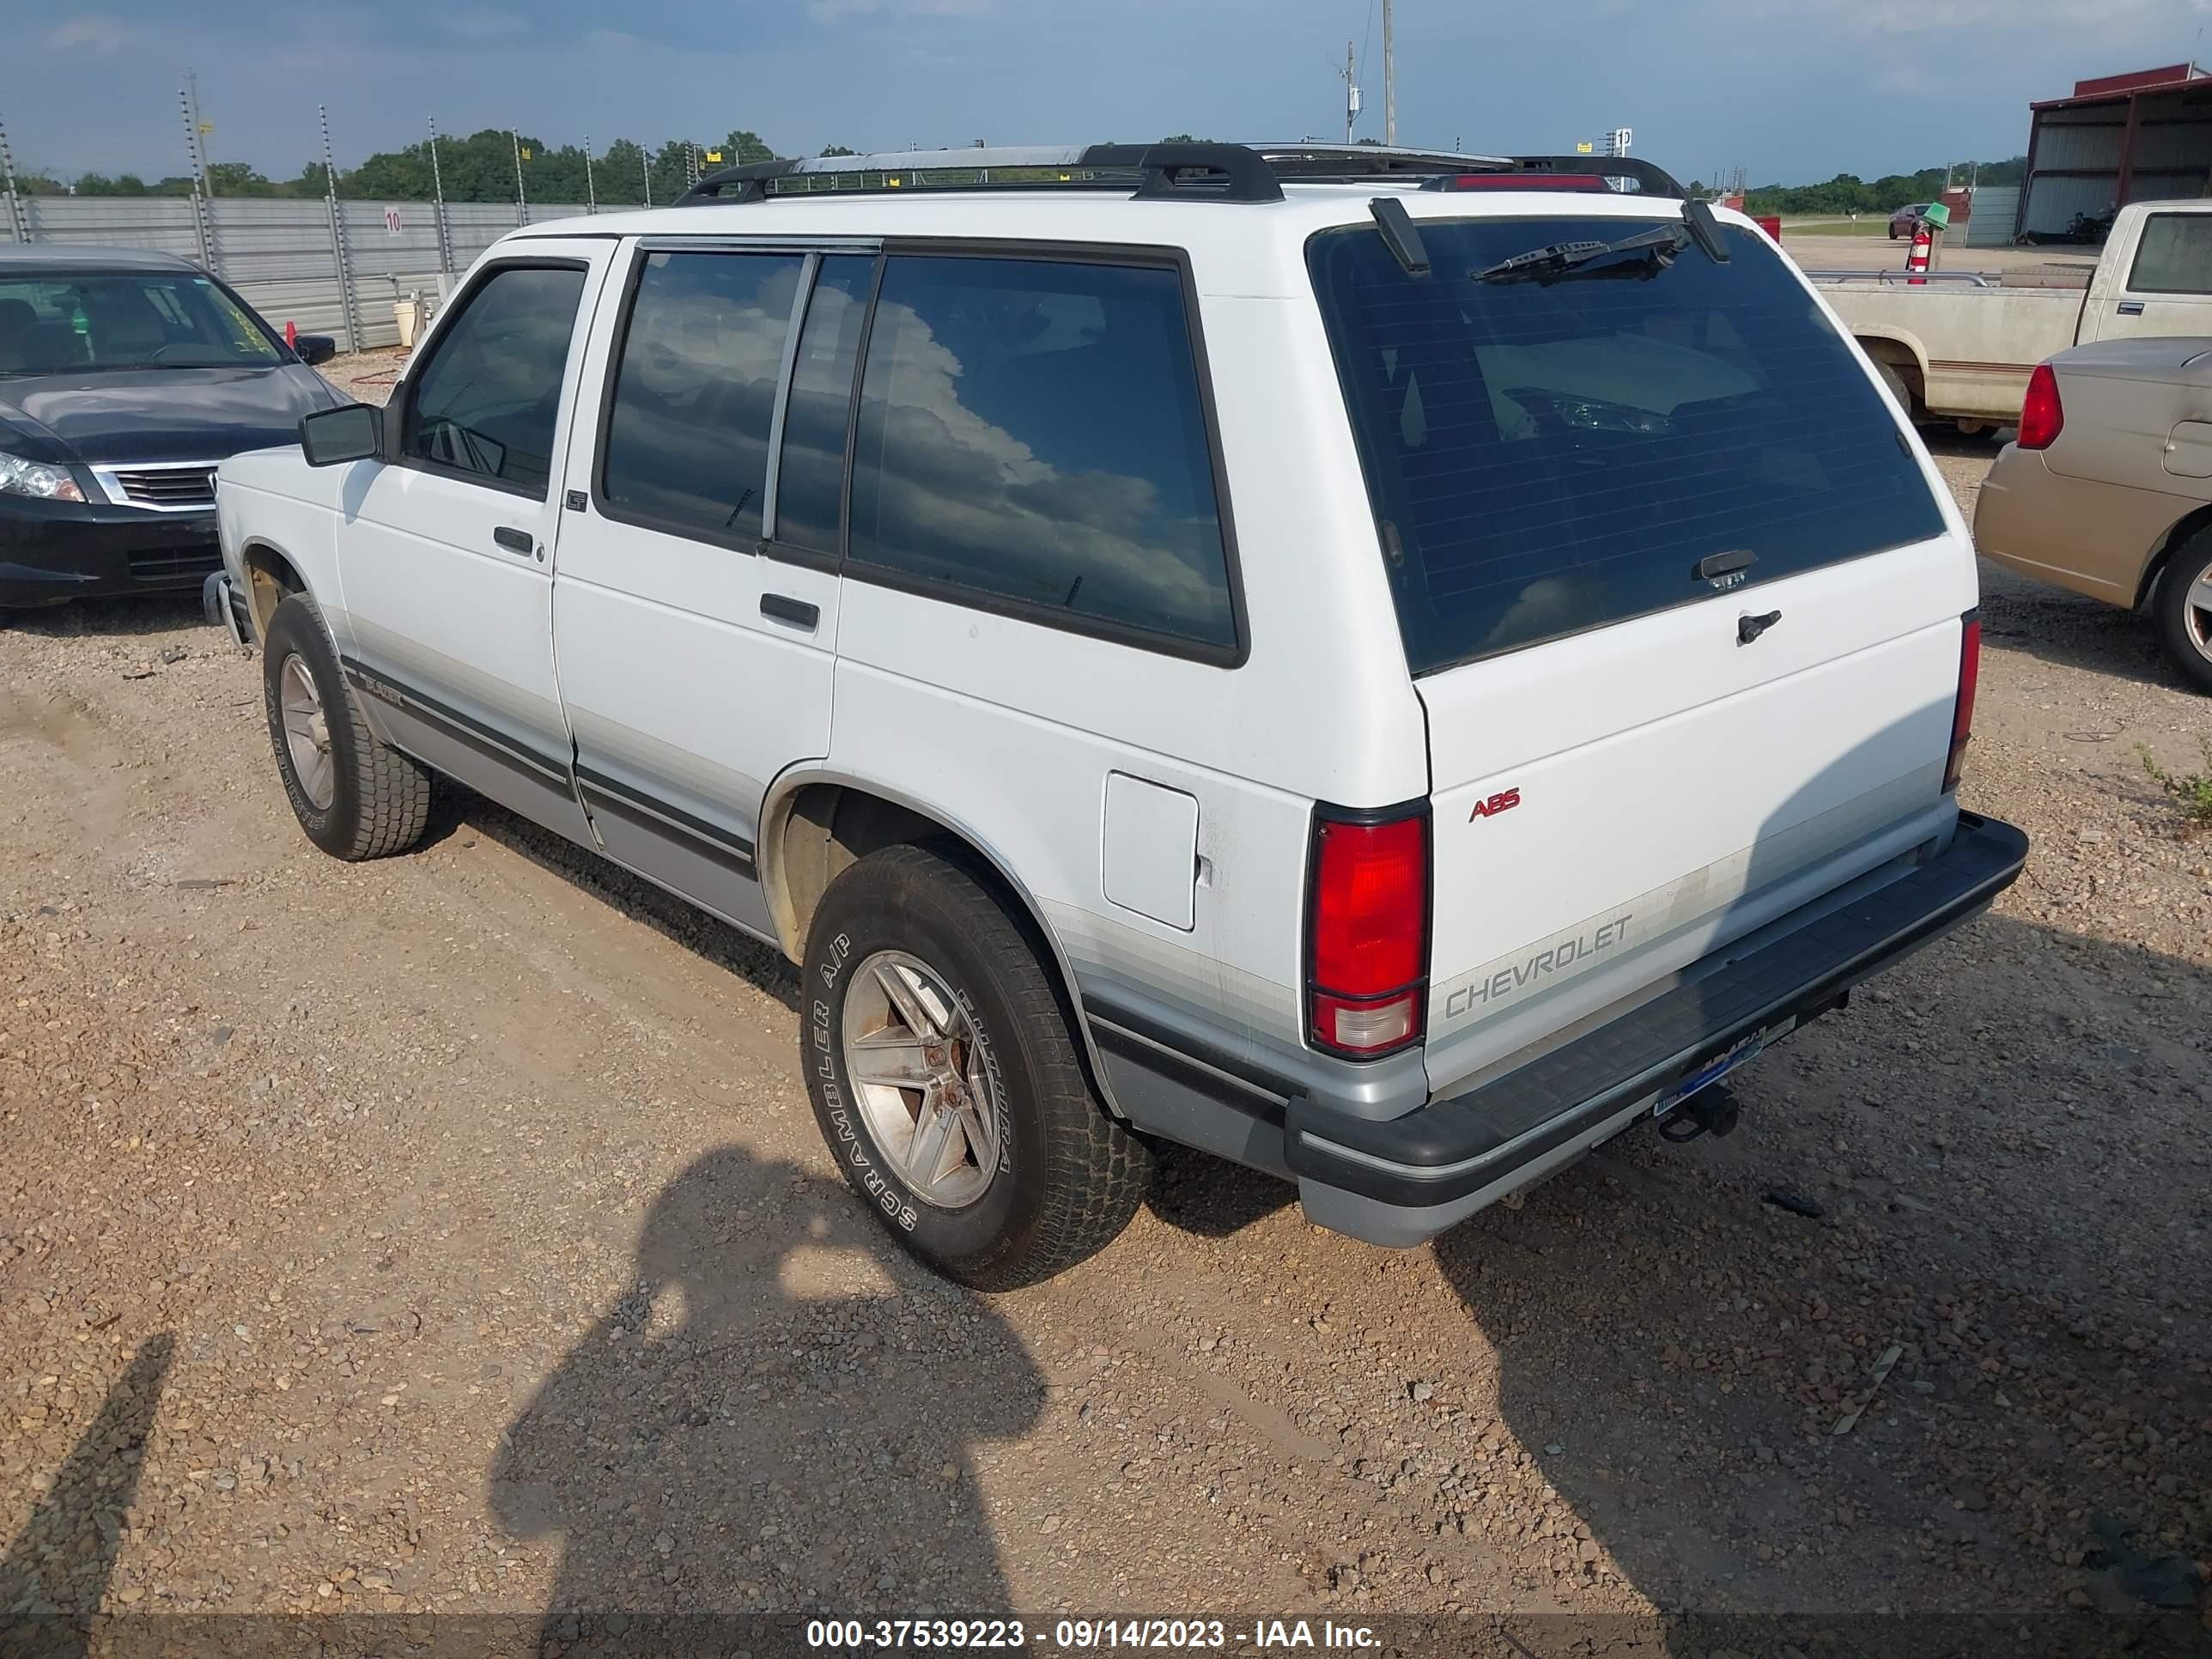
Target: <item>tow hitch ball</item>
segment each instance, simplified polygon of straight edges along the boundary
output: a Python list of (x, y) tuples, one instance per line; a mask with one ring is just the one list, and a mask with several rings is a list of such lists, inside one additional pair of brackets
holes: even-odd
[(1661, 1123), (1660, 1133), (1664, 1139), (1675, 1144), (1687, 1143), (1710, 1133), (1717, 1138), (1728, 1136), (1737, 1126), (1740, 1110), (1735, 1098), (1724, 1085), (1715, 1082), (1680, 1102)]

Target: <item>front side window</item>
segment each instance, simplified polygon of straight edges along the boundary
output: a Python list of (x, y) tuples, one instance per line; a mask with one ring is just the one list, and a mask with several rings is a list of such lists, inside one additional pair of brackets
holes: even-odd
[(1728, 227), (1729, 263), (1717, 264), (1691, 246), (1667, 264), (1623, 252), (1550, 277), (1495, 282), (1477, 276), (1524, 252), (1564, 244), (1613, 242), (1649, 228), (1634, 219), (1496, 218), (1421, 222), (1431, 273), (1410, 276), (1370, 225), (1322, 233), (1307, 256), (1360, 452), (1410, 667), (1417, 675), (1712, 597), (1698, 567), (1713, 555), (1740, 560), (1750, 586), (1942, 534), (1944, 521), (1927, 481), (1863, 365), (1764, 236)]
[(849, 555), (852, 564), (1000, 600), (1074, 626), (1135, 629), (1217, 652), (1233, 648), (1237, 638), (1224, 544), (1181, 276), (1173, 269), (1010, 258), (910, 256), (888, 261), (869, 339), (854, 457)]
[(568, 353), (586, 273), (579, 267), (507, 266), (495, 269), (465, 301), (465, 308), (442, 334), (410, 390), (402, 447), (406, 456), (542, 497), (552, 474), (554, 441)]
[(166, 368), (272, 368), (284, 362), (283, 354), (242, 306), (208, 277), (182, 271), (173, 273), (89, 272), (0, 278), (0, 375)]
[(600, 489), (602, 503), (610, 512), (672, 532), (752, 540), (759, 536), (775, 389), (803, 258), (799, 255), (656, 252), (647, 254), (639, 275), (611, 396)]
[(2130, 292), (2212, 295), (2212, 214), (2172, 214), (2152, 215), (2145, 221), (2128, 286)]
[(801, 331), (787, 411), (778, 480), (775, 539), (813, 552), (833, 555), (838, 550), (847, 431), (855, 362), (875, 261), (872, 255), (834, 255), (823, 258)]

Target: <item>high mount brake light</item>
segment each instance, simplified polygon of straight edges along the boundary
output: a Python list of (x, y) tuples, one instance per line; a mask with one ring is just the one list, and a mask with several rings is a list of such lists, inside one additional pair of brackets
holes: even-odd
[(1425, 802), (1404, 813), (1369, 817), (1316, 815), (1310, 861), (1307, 980), (1309, 1035), (1320, 1048), (1353, 1058), (1374, 1058), (1419, 1042), (1424, 1033), (1430, 905), (1430, 819)]

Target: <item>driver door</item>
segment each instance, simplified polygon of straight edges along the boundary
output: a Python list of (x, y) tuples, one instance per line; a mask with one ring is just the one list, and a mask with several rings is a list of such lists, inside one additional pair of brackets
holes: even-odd
[(552, 551), (586, 335), (615, 243), (611, 240), (565, 238), (481, 265), (395, 391), (381, 459), (358, 463), (343, 489), (337, 543), (345, 611), (343, 654), (349, 683), (370, 697), (374, 718), (397, 745), (527, 817), (588, 844), (592, 838), (571, 781), (572, 746), (556, 685), (550, 633)]

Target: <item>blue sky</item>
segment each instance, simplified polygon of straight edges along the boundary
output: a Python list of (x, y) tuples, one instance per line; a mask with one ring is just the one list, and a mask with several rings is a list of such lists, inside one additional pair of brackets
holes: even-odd
[[(1091, 0), (1081, 8), (1006, 0), (663, 0), (624, 5), (581, 0), (260, 3), (258, 0), (0, 0), (0, 34), (19, 50), (0, 82), (0, 109), (20, 163), (66, 172), (184, 170), (177, 90), (186, 65), (197, 70), (213, 160), (242, 160), (287, 177), (314, 152), (316, 104), (327, 102), (340, 166), (422, 136), (428, 116), (448, 132), (516, 125), (550, 143), (718, 136), (736, 126), (754, 129), (781, 149), (1153, 138), (1170, 131), (1261, 138), (1340, 134), (1345, 39), (1370, 40), (1363, 135), (1382, 133), (1379, 21), (1367, 0)], [(1616, 125), (1634, 129), (1636, 151), (1687, 179), (1741, 163), (1756, 182), (1804, 180), (2016, 154), (2026, 144), (2028, 100), (2066, 93), (2075, 79), (2211, 55), (2198, 42), (2212, 0), (1396, 0), (1400, 141), (1492, 151), (1565, 149)]]

